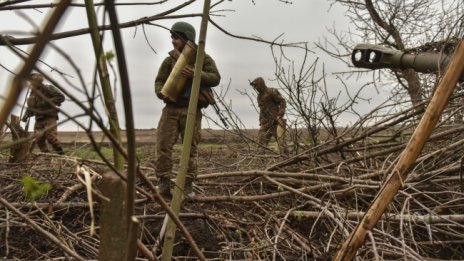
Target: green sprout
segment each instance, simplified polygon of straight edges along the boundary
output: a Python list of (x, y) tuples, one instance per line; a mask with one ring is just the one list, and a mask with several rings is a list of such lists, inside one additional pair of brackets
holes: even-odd
[(295, 211), (294, 214), (294, 215), (297, 220), (297, 221), (301, 221), (303, 218), (303, 212), (299, 211)]
[(44, 194), (48, 192), (52, 187), (49, 183), (39, 183), (30, 176), (24, 176), (22, 179), (23, 190), (26, 194), (27, 199), (31, 201), (35, 201), (39, 198)]
[(113, 51), (107, 51), (105, 54), (105, 58), (107, 61), (111, 61), (115, 56)]

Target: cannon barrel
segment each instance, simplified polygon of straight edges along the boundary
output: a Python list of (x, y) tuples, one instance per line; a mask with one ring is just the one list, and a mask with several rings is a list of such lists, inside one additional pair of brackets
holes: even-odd
[[(399, 69), (412, 69), (417, 72), (426, 73), (434, 73), (446, 69), (446, 68), (450, 61), (450, 56), (441, 53), (425, 52), (421, 52), (414, 54), (412, 54), (379, 45), (371, 44), (357, 44), (352, 53), (351, 58), (353, 65), (357, 67), (371, 69), (380, 69), (384, 68)], [(461, 77), (461, 81), (464, 80), (464, 73)]]

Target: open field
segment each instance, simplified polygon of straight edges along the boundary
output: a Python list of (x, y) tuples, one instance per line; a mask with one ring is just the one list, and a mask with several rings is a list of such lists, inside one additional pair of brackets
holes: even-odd
[[(238, 140), (237, 135), (227, 130), (223, 130), (203, 129), (201, 134), (202, 136), (202, 141), (207, 143), (214, 142), (229, 141)], [(64, 143), (88, 143), (89, 141), (88, 135), (84, 132), (59, 132), (59, 136), (60, 140)], [(137, 129), (136, 132), (136, 142), (139, 144), (147, 144), (154, 143), (156, 139), (156, 129)], [(102, 142), (109, 142), (108, 138), (105, 138), (102, 132), (93, 132), (92, 135), (97, 141)], [(258, 130), (250, 129), (252, 130), (244, 130), (244, 133), (248, 136), (252, 137), (256, 137)], [(123, 142), (126, 142), (126, 136), (125, 131), (122, 131), (121, 136)]]
[[(223, 130), (203, 129), (201, 133), (203, 142), (210, 143), (214, 142), (218, 143), (226, 141), (239, 141), (241, 140), (236, 133), (229, 130)], [(63, 131), (59, 131), (59, 137), (60, 141), (66, 144), (86, 144), (90, 142), (89, 136), (85, 132)], [(155, 143), (156, 137), (156, 129), (137, 129), (135, 137), (138, 144), (148, 144)], [(109, 139), (105, 136), (103, 132), (98, 131), (91, 134), (97, 142), (108, 143)], [(242, 130), (242, 133), (251, 138), (256, 138), (258, 131), (257, 129), (250, 129), (248, 130)], [(11, 141), (11, 137), (7, 132), (2, 140), (6, 142)], [(124, 129), (121, 133), (121, 138), (123, 143), (127, 142), (126, 141), (126, 135)]]

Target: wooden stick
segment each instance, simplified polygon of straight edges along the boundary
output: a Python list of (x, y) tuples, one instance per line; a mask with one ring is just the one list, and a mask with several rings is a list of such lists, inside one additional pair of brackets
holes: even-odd
[[(429, 224), (445, 223), (449, 224), (450, 222), (463, 223), (464, 221), (464, 214), (453, 214), (447, 215), (429, 214), (425, 215), (415, 214), (405, 214), (387, 213), (382, 220), (386, 221), (393, 222), (406, 221), (410, 221), (418, 223)], [(333, 217), (327, 216), (325, 212), (315, 211), (291, 211), (292, 216), (299, 218), (309, 218), (313, 219), (320, 218), (331, 218)], [(363, 212), (352, 211), (342, 214), (349, 220), (356, 220), (363, 217), (367, 213)], [(288, 211), (275, 211), (274, 214), (279, 217), (285, 216), (286, 219)]]

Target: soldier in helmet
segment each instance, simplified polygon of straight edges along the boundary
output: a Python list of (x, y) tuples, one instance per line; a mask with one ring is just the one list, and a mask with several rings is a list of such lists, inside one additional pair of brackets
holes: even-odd
[[(161, 91), (167, 80), (179, 56), (187, 43), (194, 44), (196, 33), (194, 27), (188, 23), (184, 22), (176, 22), (172, 27), (170, 31), (172, 44), (174, 48), (164, 60), (159, 69), (155, 81), (155, 92), (158, 97), (163, 100), (165, 104), (158, 124), (156, 136), (155, 169), (156, 174), (159, 179), (159, 184), (160, 192), (164, 195), (170, 195), (170, 191), (173, 186), (170, 180), (172, 174), (173, 162), (172, 153), (173, 147), (180, 135), (182, 139), (184, 138), (190, 95), (194, 74), (194, 70), (193, 66), (187, 66), (183, 68), (180, 77), (187, 78), (182, 91), (177, 100), (173, 101), (164, 96)], [(192, 183), (197, 175), (197, 147), (200, 140), (200, 136), (202, 116), (201, 108), (207, 107), (208, 103), (203, 102), (199, 99), (196, 115), (190, 158), (184, 191), (188, 195), (192, 196)], [(201, 73), (201, 90), (217, 86), (221, 78), (217, 68), (215, 62), (211, 56), (205, 54), (202, 72)]]
[(27, 100), (27, 108), (25, 113), (22, 118), (22, 122), (27, 122), (30, 117), (35, 116), (35, 121), (34, 132), (36, 136), (36, 142), (41, 152), (49, 152), (47, 142), (52, 146), (55, 152), (61, 155), (65, 153), (58, 138), (57, 125), (59, 107), (65, 99), (65, 97), (55, 86), (43, 84), (44, 77), (37, 73), (33, 73), (29, 78), (31, 93)]
[(259, 118), (260, 127), (258, 135), (258, 143), (263, 146), (267, 146), (271, 138), (274, 137), (279, 147), (280, 152), (284, 155), (288, 153), (284, 137), (284, 132), (281, 133), (278, 132), (279, 127), (284, 131), (286, 124), (284, 117), (286, 106), (286, 102), (277, 89), (273, 88), (267, 87), (263, 78), (262, 77), (258, 77), (249, 84), (258, 92), (257, 100), (260, 111)]

